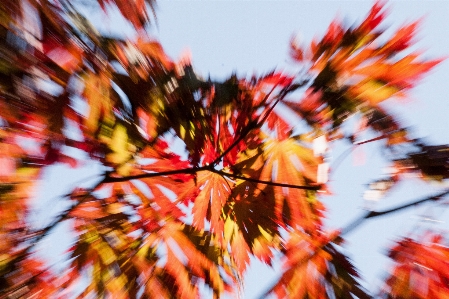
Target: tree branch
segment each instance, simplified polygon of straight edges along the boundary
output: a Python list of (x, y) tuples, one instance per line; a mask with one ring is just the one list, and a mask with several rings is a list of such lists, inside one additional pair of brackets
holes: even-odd
[(409, 203), (401, 205), (397, 207), (382, 211), (371, 211), (367, 217), (368, 218), (373, 218), (377, 217), (396, 212), (403, 209), (429, 201), (436, 201), (449, 194), (449, 190), (446, 190), (436, 195), (429, 197), (421, 199), (419, 199)]
[(286, 96), (288, 92), (284, 89), (281, 93), (277, 98), (272, 106), (270, 107), (262, 118), (259, 124), (259, 126), (263, 124), (274, 109), (279, 102)]
[(218, 157), (209, 165), (217, 165), (225, 156), (247, 136), (250, 131), (258, 127), (260, 125), (254, 120), (248, 123), (248, 124), (243, 130), (238, 138)]
[(109, 176), (105, 179), (104, 183), (124, 182), (127, 181), (136, 179), (149, 178), (169, 175), (182, 174), (193, 174), (197, 172), (206, 170), (210, 170), (212, 168), (209, 166), (206, 166), (202, 167), (193, 167), (180, 169), (161, 172), (157, 172), (145, 173), (136, 175), (121, 177), (113, 177)]
[(384, 139), (388, 137), (388, 135), (384, 134), (381, 135), (370, 139), (363, 140), (356, 142), (353, 143), (354, 147), (355, 146), (366, 144), (371, 142), (380, 140)]
[(210, 171), (218, 174), (232, 178), (240, 179), (251, 182), (257, 183), (274, 186), (284, 187), (296, 189), (313, 190), (320, 190), (322, 186), (310, 186), (296, 185), (280, 183), (269, 181), (260, 180), (243, 176), (226, 172), (221, 170), (211, 169), (210, 170)]
[(358, 218), (354, 220), (341, 231), (341, 236), (346, 234), (350, 232), (356, 228), (366, 220), (372, 218), (374, 218), (386, 215), (403, 210), (404, 209), (429, 201), (436, 201), (440, 199), (440, 198), (449, 194), (449, 189), (436, 195), (420, 199), (389, 209), (382, 211), (369, 211), (362, 215)]

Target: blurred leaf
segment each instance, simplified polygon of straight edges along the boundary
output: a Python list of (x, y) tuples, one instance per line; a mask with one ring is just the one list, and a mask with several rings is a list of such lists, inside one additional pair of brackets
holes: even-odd
[(286, 254), (285, 269), (281, 277), (275, 286), (268, 292), (276, 294), (278, 298), (347, 298), (349, 299), (354, 297), (367, 299), (371, 297), (363, 287), (358, 283), (359, 275), (347, 257), (337, 250), (336, 245), (330, 243), (321, 248), (322, 244), (327, 242), (326, 236), (314, 233), (316, 235), (308, 235), (297, 231), (292, 233), (290, 239), (286, 245)]
[(109, 125), (114, 122), (115, 118), (112, 111), (112, 103), (110, 97), (110, 81), (106, 74), (99, 74), (90, 73), (86, 74), (84, 96), (86, 98), (89, 105), (89, 112), (85, 122), (86, 134), (93, 135), (97, 132), (99, 125), (99, 120)]
[(431, 233), (422, 237), (419, 242), (409, 238), (405, 238), (397, 242), (389, 251), (388, 255), (395, 263), (390, 275), (386, 280), (381, 295), (385, 298), (447, 298), (449, 295), (449, 289), (447, 283), (449, 280), (449, 262), (448, 264), (449, 250), (445, 245), (444, 240), (441, 235)]

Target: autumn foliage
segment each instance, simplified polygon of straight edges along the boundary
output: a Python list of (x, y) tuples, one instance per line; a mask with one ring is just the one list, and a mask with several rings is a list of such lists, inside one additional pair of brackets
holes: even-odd
[[(134, 27), (138, 37), (134, 40), (123, 40), (99, 34), (71, 1), (61, 0), (22, 1), (4, 0), (0, 3), (0, 261), (0, 298), (199, 298), (205, 285), (216, 297), (240, 291), (251, 256), (271, 265), (275, 254), (284, 257), (284, 268), (279, 280), (263, 292), (285, 298), (372, 298), (363, 286), (357, 271), (343, 251), (345, 233), (352, 228), (330, 229), (322, 224), (327, 212), (321, 196), (333, 196), (326, 185), (330, 169), (326, 154), (327, 143), (347, 141), (353, 146), (373, 141), (382, 143), (395, 170), (388, 179), (370, 183), (371, 193), (383, 194), (411, 171), (426, 178), (441, 180), (448, 177), (448, 146), (426, 145), (411, 136), (383, 105), (384, 101), (405, 97), (418, 80), (441, 61), (421, 59), (420, 52), (409, 51), (419, 23), (405, 25), (389, 36), (384, 35), (385, 8), (377, 2), (362, 22), (349, 27), (338, 20), (331, 23), (323, 37), (314, 39), (308, 46), (291, 42), (291, 59), (304, 70), (294, 74), (278, 71), (241, 79), (234, 75), (221, 82), (202, 79), (194, 70), (189, 59), (174, 61), (164, 53), (162, 46), (145, 31), (154, 18), (152, 1), (97, 0), (100, 9), (115, 6)], [(388, 255), (397, 263), (381, 292), (384, 298), (449, 298), (449, 255), (444, 238), (434, 232), (423, 240), (407, 238), (398, 242)], [(76, 168), (82, 164), (80, 155), (67, 153), (69, 147), (103, 165), (103, 173), (90, 189), (74, 188), (65, 199), (69, 207), (44, 227), (33, 226), (28, 217), (34, 189), (46, 168), (57, 163)], [(67, 254), (67, 266), (60, 277), (40, 258), (36, 248), (62, 223), (69, 223), (78, 237)], [(354, 114), (363, 124), (349, 134), (344, 122)], [(366, 142), (358, 138), (362, 131), (368, 131), (376, 137)], [(395, 148), (403, 146), (411, 149), (404, 155), (395, 157)], [(361, 220), (395, 211), (369, 212)], [(186, 148), (183, 156), (175, 147), (175, 141)], [(53, 93), (43, 88), (41, 82), (53, 85)], [(283, 109), (291, 111), (294, 118), (284, 118)], [(299, 123), (303, 124), (300, 135), (292, 129)], [(438, 200), (446, 194), (423, 200)]]

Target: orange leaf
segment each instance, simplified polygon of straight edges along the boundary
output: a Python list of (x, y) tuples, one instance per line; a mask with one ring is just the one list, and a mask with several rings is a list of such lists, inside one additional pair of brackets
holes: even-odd
[(244, 239), (243, 235), (241, 231), (238, 231), (234, 236), (234, 237), (231, 243), (232, 257), (233, 257), (236, 264), (238, 270), (241, 275), (245, 272), (246, 268), (250, 261), (249, 254), (250, 249)]
[(102, 218), (108, 216), (108, 214), (103, 211), (101, 204), (99, 201), (88, 201), (90, 202), (85, 202), (80, 204), (74, 209), (69, 213), (69, 216), (78, 218), (91, 219), (97, 219)]
[(179, 196), (180, 201), (192, 200), (194, 204), (192, 212), (193, 214), (193, 225), (200, 230), (204, 228), (205, 220), (210, 220), (211, 231), (220, 234), (223, 230), (223, 221), (220, 216), (223, 207), (229, 195), (231, 190), (229, 186), (230, 181), (218, 174), (206, 171), (202, 171), (197, 173), (196, 185), (191, 183), (184, 193)]
[[(272, 181), (278, 183), (303, 186), (306, 185), (306, 181), (316, 182), (318, 167), (320, 159), (314, 156), (312, 150), (301, 146), (292, 139), (281, 141), (270, 139), (264, 143), (266, 161), (260, 175), (259, 179), (263, 181)], [(309, 229), (314, 229), (315, 224), (310, 205), (304, 191), (300, 189), (274, 186), (275, 198), (275, 213), (279, 221), (283, 222), (284, 207), (284, 201), (287, 201), (289, 211), (291, 215), (284, 215), (291, 217), (291, 226), (299, 225)], [(259, 183), (255, 192), (255, 197), (263, 190), (267, 188), (267, 184)]]

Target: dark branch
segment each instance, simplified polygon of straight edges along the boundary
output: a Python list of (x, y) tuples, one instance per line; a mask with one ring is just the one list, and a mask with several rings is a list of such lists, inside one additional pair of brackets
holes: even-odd
[(277, 105), (287, 94), (288, 93), (284, 91), (278, 96), (274, 103), (267, 111), (259, 123), (259, 125), (262, 125), (266, 120), (271, 113)]
[[(258, 121), (254, 120), (248, 123), (248, 124), (237, 139), (218, 157), (210, 164), (216, 166), (235, 146), (236, 146), (255, 128), (261, 127), (275, 107), (275, 106), (287, 96), (287, 94), (293, 91), (299, 87), (305, 85), (306, 81), (304, 81), (299, 84), (294, 84), (284, 88), (280, 91), (279, 95), (277, 95), (274, 103), (268, 110), (262, 118)], [(279, 85), (274, 85), (271, 89), (265, 96), (261, 103), (265, 103), (271, 95), (278, 86)]]
[(449, 194), (449, 190), (445, 191), (433, 196), (417, 200), (397, 207), (382, 211), (378, 212), (372, 210), (366, 218), (372, 218), (381, 216), (396, 212), (406, 208), (410, 207), (423, 203), (427, 201), (436, 201)]
[(210, 164), (211, 165), (217, 165), (227, 154), (245, 138), (251, 131), (259, 126), (258, 122), (253, 120), (243, 129), (240, 135), (225, 151)]
[(341, 231), (341, 236), (345, 235), (353, 230), (363, 223), (365, 220), (382, 216), (392, 213), (397, 212), (410, 207), (415, 206), (428, 201), (436, 201), (445, 196), (449, 194), (449, 190), (445, 191), (433, 196), (420, 199), (386, 210), (382, 211), (369, 211), (362, 215), (358, 218), (353, 221), (348, 225)]
[(121, 177), (113, 177), (109, 176), (105, 179), (104, 183), (124, 182), (136, 179), (150, 178), (170, 175), (183, 174), (193, 174), (197, 172), (206, 170), (210, 170), (210, 169), (209, 165), (205, 167), (199, 167), (195, 168), (193, 167), (180, 169), (161, 172), (157, 172), (145, 173), (136, 175)]
[(243, 176), (226, 172), (220, 170), (216, 170), (214, 169), (209, 171), (225, 176), (232, 178), (245, 180), (246, 181), (257, 183), (274, 186), (284, 187), (296, 189), (313, 190), (320, 190), (322, 186), (310, 186), (296, 185), (280, 183), (269, 181), (260, 180)]
[(371, 142), (380, 140), (384, 139), (388, 137), (388, 135), (382, 134), (384, 135), (380, 135), (380, 136), (365, 140), (360, 141), (358, 142), (354, 142), (353, 144), (354, 146), (366, 144)]

